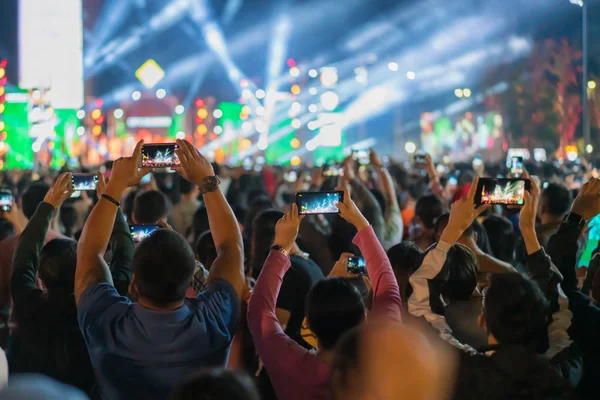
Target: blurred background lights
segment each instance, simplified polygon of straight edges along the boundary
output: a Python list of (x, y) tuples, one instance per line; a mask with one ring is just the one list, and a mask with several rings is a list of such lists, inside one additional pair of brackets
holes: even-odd
[(118, 108), (114, 110), (113, 114), (115, 118), (119, 119), (123, 117), (124, 113), (122, 109)]
[(339, 98), (337, 94), (332, 91), (328, 91), (321, 94), (320, 99), (322, 105), (324, 109), (328, 111), (332, 111), (335, 110), (339, 103)]
[(291, 123), (292, 127), (295, 129), (299, 129), (301, 126), (302, 125), (300, 120), (298, 119), (293, 119)]
[(416, 145), (414, 142), (408, 141), (410, 142), (406, 142), (405, 147), (405, 151), (410, 154), (413, 154), (416, 150)]
[(163, 99), (166, 95), (166, 90), (162, 88), (161, 88), (156, 91), (156, 97), (159, 99)]
[(250, 99), (252, 96), (252, 91), (249, 89), (244, 89), (242, 92), (242, 98), (246, 100)]
[(255, 112), (257, 116), (264, 116), (265, 112), (265, 108), (262, 106), (258, 106), (260, 107), (257, 107)]
[(406, 75), (409, 80), (413, 80), (417, 77), (416, 76), (415, 72), (411, 71), (408, 71)]
[(263, 99), (264, 98), (266, 94), (264, 90), (260, 89), (257, 89), (255, 93), (256, 98), (261, 99)]
[(257, 146), (258, 149), (262, 151), (267, 149), (269, 144), (268, 139), (266, 136), (261, 136), (258, 141)]
[(338, 72), (336, 68), (334, 67), (325, 67), (321, 69), (321, 73), (320, 80), (323, 86), (327, 87), (332, 86), (336, 84), (338, 80)]
[(181, 140), (185, 139), (186, 135), (184, 131), (178, 131), (176, 134), (176, 139), (181, 139)]
[(290, 164), (293, 166), (299, 166), (301, 163), (301, 158), (298, 156), (293, 156), (290, 160)]
[(318, 71), (315, 69), (310, 69), (308, 73), (308, 75), (312, 78), (316, 78), (318, 75)]
[(315, 104), (310, 104), (308, 108), (309, 112), (314, 113), (318, 111), (318, 106)]
[(78, 120), (79, 119), (83, 119), (85, 117), (86, 113), (84, 110), (78, 110), (76, 115), (77, 115)]
[(291, 88), (290, 90), (292, 94), (296, 95), (300, 94), (301, 90), (300, 86), (296, 84), (294, 84)]
[(81, 136), (85, 134), (85, 127), (81, 126), (79, 127), (78, 127), (76, 131), (79, 136)]
[(292, 77), (298, 77), (300, 74), (300, 69), (294, 66), (295, 67), (290, 68), (289, 72)]
[(219, 109), (215, 109), (213, 112), (213, 117), (218, 119), (222, 117), (223, 115), (223, 111)]
[(300, 139), (294, 138), (290, 140), (290, 146), (295, 149), (298, 149), (301, 145), (301, 144), (299, 140)]
[(597, 85), (595, 81), (589, 81), (588, 84), (588, 88), (592, 90), (596, 89)]
[(185, 111), (185, 107), (182, 105), (177, 105), (175, 108), (175, 113), (179, 115), (183, 114)]
[(462, 89), (456, 88), (458, 89), (455, 89), (454, 93), (456, 97), (461, 98), (463, 97), (463, 93)]
[(398, 64), (395, 62), (392, 62), (388, 63), (388, 69), (393, 72), (399, 71), (398, 70)]
[(314, 95), (316, 95), (318, 93), (318, 89), (314, 87), (311, 87), (309, 90), (309, 94)]
[(134, 101), (137, 101), (141, 99), (141, 92), (139, 91), (134, 91), (131, 96)]
[(215, 126), (213, 130), (215, 134), (219, 135), (223, 132), (223, 128), (220, 126)]
[(247, 121), (242, 124), (242, 129), (245, 133), (249, 133), (252, 129), (252, 123), (248, 121)]
[(468, 98), (469, 97), (470, 97), (472, 93), (470, 89), (466, 88), (461, 92), (463, 92), (463, 96)]

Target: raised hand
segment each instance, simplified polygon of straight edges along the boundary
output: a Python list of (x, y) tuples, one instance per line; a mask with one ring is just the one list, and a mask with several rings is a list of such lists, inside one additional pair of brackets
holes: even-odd
[(44, 202), (51, 204), (54, 208), (59, 209), (64, 201), (71, 196), (73, 192), (72, 183), (72, 175), (70, 172), (66, 172), (59, 175), (53, 186), (49, 189), (44, 198)]
[(369, 151), (370, 164), (375, 168), (381, 168), (384, 166), (382, 161), (380, 157), (376, 151), (371, 148)]
[(524, 176), (530, 181), (530, 191), (525, 191), (524, 198), (524, 204), (521, 209), (519, 221), (521, 231), (535, 231), (535, 224), (537, 213), (538, 201), (540, 193), (539, 187), (536, 180), (528, 175), (525, 170)]
[(107, 185), (103, 174), (100, 172), (97, 173), (98, 181), (96, 189), (96, 190), (98, 198), (100, 198), (103, 193), (105, 193), (106, 189), (106, 185)]
[(279, 245), (289, 253), (295, 242), (298, 234), (300, 222), (301, 222), (304, 216), (299, 216), (297, 205), (293, 203), (291, 212), (284, 215), (277, 223), (275, 229), (275, 235), (274, 244)]
[(192, 144), (185, 140), (176, 140), (179, 148), (176, 153), (181, 163), (181, 167), (173, 167), (172, 169), (178, 172), (183, 177), (197, 186), (202, 186), (206, 178), (210, 176), (214, 176), (214, 171), (210, 162), (202, 155), (198, 151)]
[(122, 157), (114, 161), (111, 178), (106, 188), (106, 193), (114, 197), (120, 197), (126, 188), (138, 184), (142, 177), (151, 172), (152, 168), (139, 168), (141, 157), (141, 149), (144, 143), (142, 140), (137, 143), (132, 155), (129, 157)]
[(458, 200), (452, 204), (448, 224), (441, 237), (440, 240), (450, 244), (454, 244), (464, 232), (475, 220), (482, 213), (490, 207), (490, 205), (482, 205), (476, 208), (474, 201), (478, 185), (479, 177), (475, 177), (471, 185), (469, 193), (467, 197)]
[(600, 179), (592, 178), (583, 185), (572, 205), (571, 212), (578, 214), (584, 219), (588, 221), (600, 213)]
[(335, 264), (328, 277), (354, 278), (358, 275), (348, 273), (348, 261), (349, 257), (355, 256), (351, 253), (342, 253), (339, 259)]
[(344, 192), (344, 197), (343, 202), (336, 203), (337, 208), (340, 210), (340, 216), (348, 222), (356, 227), (358, 231), (359, 231), (368, 226), (369, 226), (369, 223), (360, 211), (354, 202), (351, 198), (348, 189), (343, 187), (339, 187), (335, 190), (340, 190)]

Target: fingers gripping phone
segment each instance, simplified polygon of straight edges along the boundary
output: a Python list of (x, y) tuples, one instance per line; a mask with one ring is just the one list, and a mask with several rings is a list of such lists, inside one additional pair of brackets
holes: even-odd
[(344, 191), (324, 191), (322, 192), (300, 192), (296, 194), (296, 203), (298, 207), (299, 214), (303, 215), (312, 214), (338, 214), (339, 210), (336, 205), (336, 203), (344, 201)]
[(348, 274), (357, 275), (367, 275), (366, 264), (365, 259), (362, 257), (349, 257), (348, 259), (347, 270)]
[(7, 189), (0, 189), (0, 211), (4, 211), (7, 212), (11, 211), (11, 209), (13, 201), (13, 196), (11, 191)]

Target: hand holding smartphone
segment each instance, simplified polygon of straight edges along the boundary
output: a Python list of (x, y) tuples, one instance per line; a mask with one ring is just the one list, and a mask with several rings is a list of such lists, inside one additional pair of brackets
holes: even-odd
[(97, 174), (72, 174), (72, 187), (74, 191), (92, 191), (96, 190), (97, 185), (98, 181), (98, 177)]
[(155, 143), (151, 144), (143, 144), (141, 152), (142, 152), (141, 163), (140, 167), (147, 168), (165, 168), (175, 166), (179, 166), (180, 162), (175, 152), (178, 148), (177, 143)]
[(324, 191), (322, 192), (300, 192), (296, 194), (296, 202), (300, 215), (321, 214), (339, 214), (339, 210), (335, 204), (344, 202), (344, 191)]
[(7, 189), (0, 189), (0, 211), (10, 212), (11, 210), (12, 205), (13, 201), (13, 196), (11, 191)]
[(130, 232), (134, 243), (138, 243), (161, 227), (158, 225), (130, 225)]
[(347, 273), (351, 275), (367, 275), (366, 264), (366, 260), (362, 257), (349, 257), (348, 260), (347, 269)]

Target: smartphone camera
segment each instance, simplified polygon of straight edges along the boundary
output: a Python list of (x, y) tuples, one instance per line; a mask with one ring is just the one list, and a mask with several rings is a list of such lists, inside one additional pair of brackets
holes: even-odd
[(156, 168), (163, 168), (175, 166), (179, 166), (180, 162), (175, 152), (178, 148), (177, 143), (162, 143), (160, 144), (146, 144), (142, 146), (142, 152), (141, 167)]
[(0, 210), (6, 212), (12, 211), (11, 210), (13, 199), (12, 193), (10, 190), (6, 189), (0, 189)]
[(475, 199), (475, 205), (490, 204), (513, 205), (524, 205), (524, 195), (526, 190), (529, 190), (529, 180), (521, 179), (511, 179), (503, 178), (499, 179), (489, 178), (480, 178)]
[(296, 203), (300, 214), (304, 215), (311, 214), (339, 214), (339, 210), (335, 204), (339, 202), (343, 202), (344, 198), (344, 191), (325, 191), (323, 192), (299, 192), (296, 196)]
[(361, 257), (349, 257), (348, 259), (347, 270), (348, 274), (359, 275), (367, 275), (366, 264), (365, 259)]
[(95, 174), (72, 174), (72, 187), (74, 191), (92, 191), (96, 190), (97, 185), (98, 181), (98, 176)]
[(130, 232), (134, 243), (138, 243), (158, 229), (161, 228), (157, 225), (130, 225)]

